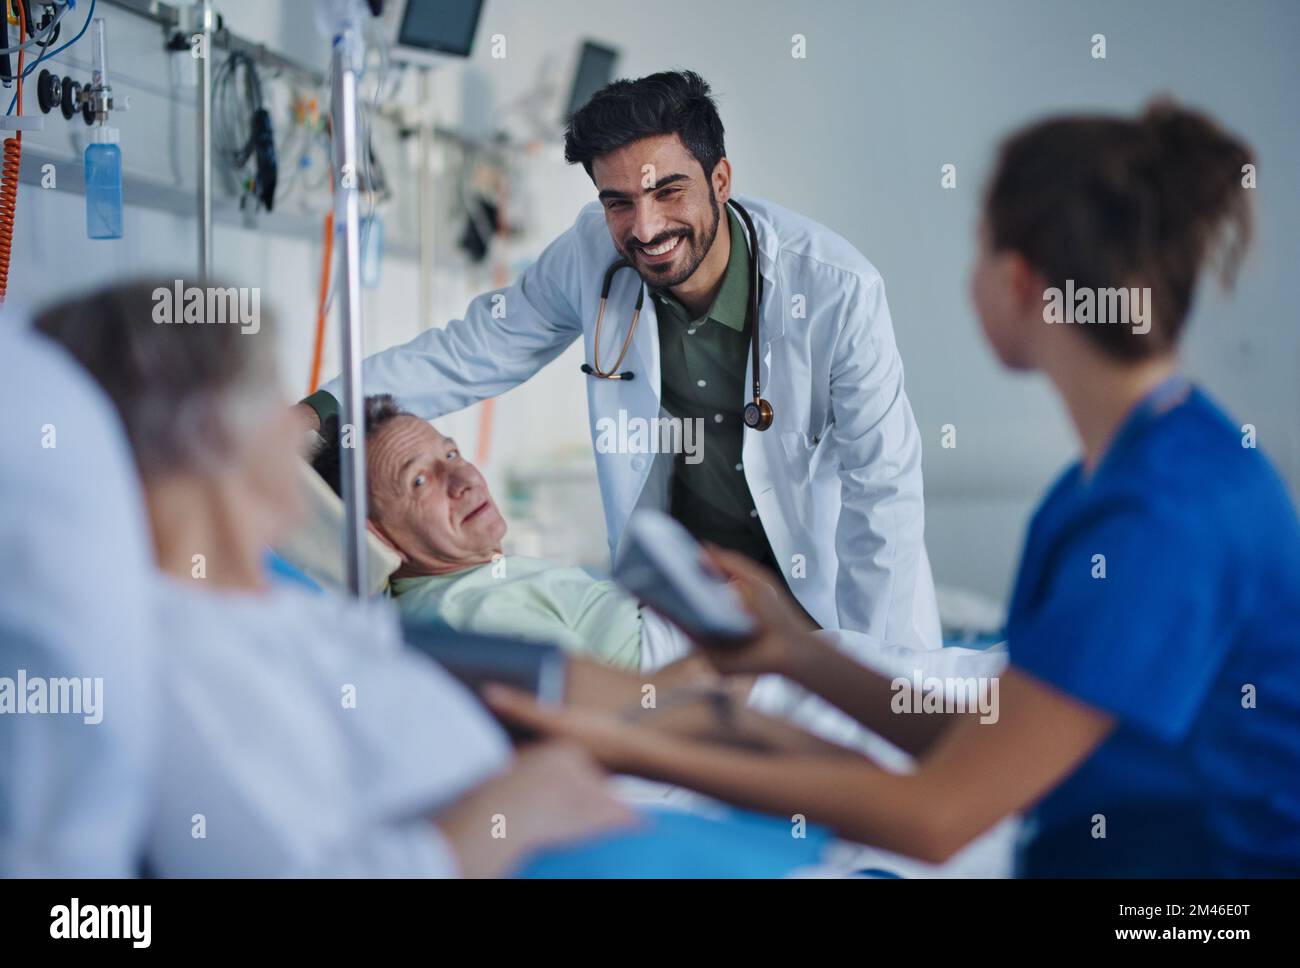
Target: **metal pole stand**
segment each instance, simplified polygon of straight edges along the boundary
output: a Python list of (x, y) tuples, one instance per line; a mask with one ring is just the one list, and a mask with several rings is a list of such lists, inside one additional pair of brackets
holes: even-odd
[(194, 15), (196, 20), (195, 35), (201, 35), (202, 55), (199, 61), (199, 81), (196, 93), (197, 109), (197, 155), (198, 209), (197, 213), (198, 245), (198, 266), (201, 283), (210, 284), (212, 273), (212, 252), (213, 240), (212, 217), (213, 192), (212, 153), (212, 58), (214, 54), (212, 44), (215, 17), (209, 0), (195, 0)]
[(333, 88), (331, 114), (335, 169), (335, 224), (341, 225), (344, 237), (334, 278), (341, 279), (342, 390), (340, 434), (342, 498), (346, 509), (344, 551), (348, 588), (354, 596), (363, 597), (368, 591), (365, 551), (367, 511), (363, 376), (363, 315), (360, 272), (359, 197), (357, 157), (357, 80), (365, 60), (360, 10), (343, 16), (333, 40), (332, 63)]

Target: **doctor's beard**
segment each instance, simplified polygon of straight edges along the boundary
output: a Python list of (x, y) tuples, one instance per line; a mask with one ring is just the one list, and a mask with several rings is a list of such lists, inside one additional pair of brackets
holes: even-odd
[[(634, 268), (646, 284), (657, 289), (670, 289), (683, 283), (693, 275), (709, 252), (715, 242), (720, 222), (720, 214), (715, 193), (710, 184), (709, 189), (712, 221), (705, 237), (700, 240), (693, 229), (669, 231), (662, 233), (646, 243), (631, 242), (621, 253)], [(683, 238), (684, 256), (680, 269), (672, 269), (677, 260), (665, 264), (661, 267), (645, 266), (638, 260), (636, 250), (654, 247), (679, 236)]]

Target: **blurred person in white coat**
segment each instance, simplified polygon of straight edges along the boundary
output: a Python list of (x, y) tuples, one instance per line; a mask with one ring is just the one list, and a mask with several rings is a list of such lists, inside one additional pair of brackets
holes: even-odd
[[(147, 869), (158, 876), (494, 876), (514, 871), (530, 852), (628, 824), (631, 812), (605, 791), (605, 776), (584, 753), (562, 744), (537, 744), (517, 756), (494, 719), (440, 666), (404, 645), (395, 612), (383, 602), (359, 603), (335, 594), (270, 584), (264, 552), (303, 512), (294, 449), (299, 433), (276, 381), (266, 318), (256, 336), (214, 321), (176, 327), (154, 322), (158, 285), (139, 282), (118, 285), (52, 305), (36, 317), (36, 328), (66, 348), (103, 387), (120, 416), (142, 483), (159, 578), (155, 589), (162, 704), (157, 792), (148, 833)], [(68, 486), (89, 491), (103, 486), (95, 473), (74, 475)], [(65, 573), (78, 567), (74, 544), (58, 548)], [(99, 626), (81, 629), (86, 644), (104, 638)], [(508, 837), (493, 836), (496, 816), (506, 817)], [(118, 509), (106, 504), (97, 513), (107, 519)]]
[(143, 502), (123, 434), (109, 401), (63, 350), (15, 322), (12, 307), (0, 327), (0, 610), (0, 877), (130, 877), (140, 870), (153, 787), (158, 697), (150, 599), (156, 576), (150, 559)]

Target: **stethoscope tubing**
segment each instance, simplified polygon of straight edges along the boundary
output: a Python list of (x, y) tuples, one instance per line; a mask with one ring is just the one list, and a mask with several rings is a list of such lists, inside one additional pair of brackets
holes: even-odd
[[(607, 301), (614, 277), (622, 268), (634, 268), (627, 258), (619, 257), (607, 268), (603, 278), (594, 335), (592, 364), (582, 363), (581, 370), (589, 376), (604, 379), (632, 380), (635, 374), (630, 371), (619, 370), (631, 346), (643, 307), (646, 287), (644, 281), (639, 284), (637, 301), (627, 334), (612, 368), (606, 370), (601, 367), (600, 360), (601, 337)], [(757, 231), (749, 212), (734, 198), (726, 203), (734, 208), (746, 227), (751, 254), (749, 266), (749, 314), (752, 322), (751, 347), (753, 394), (756, 403), (760, 398), (760, 326), (759, 315), (762, 281), (758, 271), (759, 241)]]

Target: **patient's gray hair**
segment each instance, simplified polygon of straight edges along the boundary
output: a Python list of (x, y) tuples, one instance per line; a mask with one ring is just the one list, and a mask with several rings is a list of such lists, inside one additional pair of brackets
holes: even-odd
[[(323, 442), (311, 460), (312, 466), (338, 496), (342, 495), (339, 428), (340, 422), (338, 414), (333, 414), (322, 423), (320, 434)], [(404, 410), (391, 394), (376, 394), (365, 397), (364, 414), (365, 433), (367, 440), (380, 428), (398, 416), (415, 416)]]
[(102, 386), (120, 414), (142, 478), (183, 469), (200, 469), (223, 458), (230, 443), (265, 415), (278, 390), (272, 339), (265, 324), (252, 333), (230, 323), (157, 323), (155, 293), (176, 287), (175, 279), (148, 279), (112, 285), (50, 305), (36, 316), (35, 328), (62, 345)]

